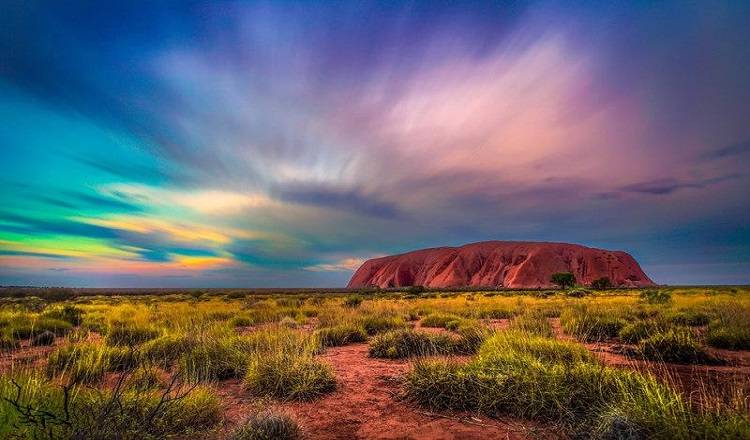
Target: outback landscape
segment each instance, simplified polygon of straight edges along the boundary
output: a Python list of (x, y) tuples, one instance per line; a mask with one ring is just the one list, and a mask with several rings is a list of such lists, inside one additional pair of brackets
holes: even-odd
[(0, 319), (3, 352), (0, 360), (1, 438), (224, 438), (229, 439), (476, 438), (620, 438), (748, 438), (750, 431), (750, 291), (745, 287), (708, 287), (593, 290), (581, 288), (517, 291), (452, 292), (412, 287), (402, 291), (364, 290), (358, 293), (255, 292), (242, 290), (147, 291), (108, 295), (101, 292), (43, 290), (14, 295), (12, 289), (4, 289)]
[(750, 9), (750, 1), (366, 0), (186, 0), (176, 1), (2, 0), (0, 19), (0, 440), (750, 440)]

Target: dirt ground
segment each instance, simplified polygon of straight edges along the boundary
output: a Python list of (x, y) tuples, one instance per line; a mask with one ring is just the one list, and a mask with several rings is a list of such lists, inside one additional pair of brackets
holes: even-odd
[[(298, 421), (308, 439), (513, 439), (560, 438), (561, 434), (553, 429), (533, 422), (508, 418), (496, 419), (469, 413), (432, 413), (407, 402), (402, 397), (400, 383), (410, 364), (409, 360), (389, 360), (369, 358), (367, 344), (363, 343), (327, 349), (321, 357), (332, 365), (338, 382), (337, 390), (322, 398), (309, 402), (280, 403), (271, 401), (260, 401), (244, 392), (240, 378), (223, 381), (216, 387), (226, 409), (224, 427), (210, 437), (225, 437), (235, 425), (257, 410), (270, 407), (285, 411)], [(703, 391), (715, 391), (735, 380), (746, 381), (750, 375), (750, 352), (738, 352), (712, 349), (712, 353), (726, 360), (726, 365), (706, 366), (663, 364), (634, 359), (623, 354), (624, 345), (615, 341), (583, 344), (607, 364), (615, 367), (650, 371), (671, 382), (693, 397)], [(43, 366), (46, 357), (55, 347), (29, 347), (25, 344), (20, 349), (0, 354), (0, 374), (11, 372), (11, 366)], [(574, 339), (563, 332), (558, 319), (549, 319), (556, 337), (569, 340)], [(503, 330), (508, 324), (508, 320), (493, 320), (489, 325)], [(421, 331), (441, 332), (446, 330), (422, 328), (417, 322), (416, 327)], [(253, 330), (244, 327), (241, 332), (245, 333)]]

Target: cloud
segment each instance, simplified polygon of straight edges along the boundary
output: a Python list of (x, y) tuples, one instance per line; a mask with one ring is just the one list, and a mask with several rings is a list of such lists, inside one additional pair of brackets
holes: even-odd
[(345, 210), (364, 215), (385, 218), (396, 218), (402, 215), (400, 208), (394, 203), (385, 201), (376, 195), (364, 194), (360, 189), (335, 188), (322, 185), (308, 184), (295, 184), (284, 187), (277, 191), (279, 198), (284, 201), (314, 206)]
[(316, 272), (352, 272), (357, 270), (366, 260), (361, 258), (349, 257), (351, 258), (345, 258), (333, 263), (322, 263), (306, 267), (305, 270)]
[(266, 207), (274, 202), (267, 197), (257, 193), (243, 193), (221, 190), (204, 189), (192, 190), (173, 190), (134, 184), (112, 184), (103, 186), (100, 190), (103, 194), (118, 200), (123, 200), (129, 203), (133, 203), (148, 207), (168, 206), (175, 206), (189, 209), (202, 214), (221, 215), (238, 213), (250, 208)]
[(744, 154), (750, 152), (750, 141), (743, 142), (726, 146), (715, 150), (709, 151), (702, 155), (701, 158), (707, 160), (713, 160), (722, 159), (735, 156)]
[(731, 174), (729, 175), (707, 179), (703, 179), (688, 181), (682, 181), (672, 178), (658, 179), (626, 185), (619, 189), (623, 192), (656, 195), (662, 195), (669, 194), (682, 189), (701, 189), (722, 182), (735, 179), (742, 176), (738, 174)]

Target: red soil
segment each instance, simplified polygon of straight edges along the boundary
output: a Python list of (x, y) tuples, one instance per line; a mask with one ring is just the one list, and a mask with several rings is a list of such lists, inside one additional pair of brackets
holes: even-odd
[(653, 286), (653, 282), (642, 270), (633, 257), (623, 251), (611, 251), (564, 243), (489, 241), (470, 244), (459, 247), (445, 247), (419, 250), (399, 255), (384, 257), (368, 260), (357, 270), (348, 284), (349, 288), (376, 286), (385, 288), (418, 285), (436, 288), (459, 287), (501, 286), (512, 288), (534, 288), (551, 286), (550, 277), (555, 272), (572, 272), (578, 282), (588, 285), (597, 278), (608, 277), (615, 286)]
[[(328, 349), (321, 357), (333, 366), (339, 386), (335, 392), (320, 399), (302, 403), (292, 402), (273, 405), (292, 415), (303, 428), (306, 439), (478, 439), (500, 438), (504, 439), (551, 438), (551, 434), (532, 422), (504, 419), (492, 419), (467, 413), (433, 414), (403, 400), (400, 395), (400, 380), (409, 369), (409, 360), (386, 360), (369, 358), (366, 343)], [(224, 383), (220, 390), (229, 409), (227, 415), (228, 423), (238, 423), (254, 409), (253, 399), (244, 397), (239, 382), (235, 381), (230, 384)]]

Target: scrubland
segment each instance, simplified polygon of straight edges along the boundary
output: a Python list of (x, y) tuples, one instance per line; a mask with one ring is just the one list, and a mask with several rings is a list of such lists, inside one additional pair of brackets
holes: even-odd
[(750, 437), (750, 289), (701, 287), (594, 291), (578, 288), (566, 291), (492, 292), (368, 291), (357, 294), (314, 292), (265, 293), (237, 291), (171, 292), (160, 295), (111, 295), (3, 298), (0, 303), (0, 438), (193, 438), (266, 439), (382, 437), (408, 437), (442, 430), (445, 438), (489, 438), (504, 432), (511, 438), (589, 438), (612, 439), (665, 438), (738, 439)]

